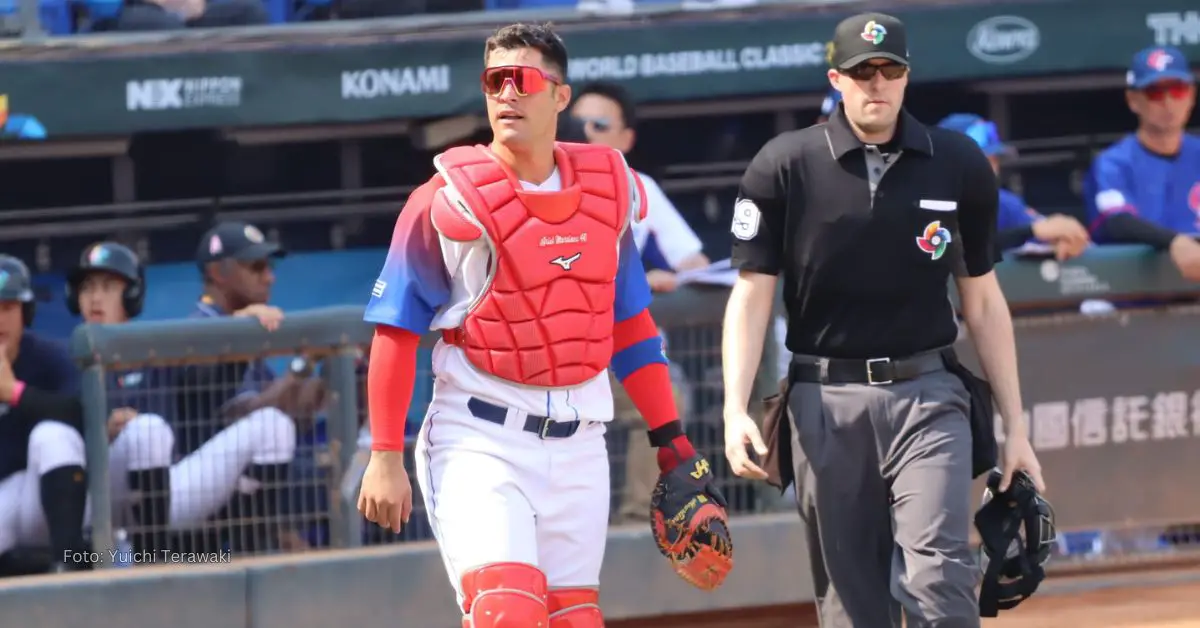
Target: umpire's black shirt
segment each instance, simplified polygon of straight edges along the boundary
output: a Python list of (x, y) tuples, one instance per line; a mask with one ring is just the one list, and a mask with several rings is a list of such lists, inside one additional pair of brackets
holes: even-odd
[(902, 357), (952, 344), (957, 338), (957, 321), (948, 293), (950, 275), (978, 277), (991, 271), (996, 258), (993, 242), (998, 202), (997, 178), (979, 147), (967, 135), (924, 125), (904, 110), (895, 137), (885, 146), (864, 145), (851, 130), (841, 104), (827, 122), (780, 135), (767, 143), (753, 159), (742, 179), (734, 213), (732, 263), (739, 270), (776, 275), (783, 271), (783, 295), (788, 315), (787, 346), (792, 353), (843, 358)]

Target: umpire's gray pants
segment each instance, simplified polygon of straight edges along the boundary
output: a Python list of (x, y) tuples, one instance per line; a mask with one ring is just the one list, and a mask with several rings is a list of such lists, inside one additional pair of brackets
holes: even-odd
[(885, 385), (795, 383), (787, 403), (793, 422), (793, 458), (796, 464), (797, 497), (807, 530), (821, 628), (900, 628), (902, 612), (909, 628), (977, 628), (981, 626), (975, 589), (981, 576), (968, 540), (973, 515), (971, 466), (972, 446), (968, 414), (971, 402), (959, 378), (946, 371), (935, 371), (911, 380)]

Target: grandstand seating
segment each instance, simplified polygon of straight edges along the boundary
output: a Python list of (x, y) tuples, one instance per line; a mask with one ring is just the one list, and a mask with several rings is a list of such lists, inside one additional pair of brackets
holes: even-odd
[[(64, 35), (74, 33), (72, 25), (73, 21), (69, 0), (38, 0), (39, 14), (43, 29), (54, 35)], [(0, 36), (19, 34), (20, 30), (18, 19), (20, 0), (0, 0)]]
[[(113, 17), (122, 5), (121, 0), (37, 0), (43, 29), (51, 35), (64, 36), (89, 32), (86, 22), (77, 22), (75, 15), (86, 15), (92, 20)], [(263, 0), (272, 24), (303, 21), (310, 19), (316, 9), (327, 8), (334, 0)], [(579, 5), (579, 0), (485, 0), (480, 4), (487, 10), (504, 10), (571, 7)], [(20, 31), (18, 17), (20, 0), (0, 0), (0, 37), (19, 35)], [(679, 0), (626, 0), (635, 4), (657, 4)]]

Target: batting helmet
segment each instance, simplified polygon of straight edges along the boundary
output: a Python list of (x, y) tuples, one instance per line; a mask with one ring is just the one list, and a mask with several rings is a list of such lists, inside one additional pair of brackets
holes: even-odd
[(68, 310), (75, 316), (80, 316), (79, 292), (81, 284), (90, 272), (108, 272), (124, 278), (127, 282), (123, 294), (122, 303), (128, 318), (137, 317), (142, 312), (145, 295), (145, 276), (144, 269), (137, 255), (129, 248), (116, 242), (106, 241), (91, 245), (81, 255), (79, 264), (68, 273), (65, 288), (65, 299)]
[(993, 469), (988, 476), (982, 506), (975, 515), (975, 524), (981, 539), (981, 566), (983, 573), (979, 602), (981, 617), (996, 617), (999, 611), (1011, 609), (1035, 593), (1045, 576), (1044, 566), (1049, 559), (1056, 540), (1055, 518), (1052, 507), (1037, 491), (1031, 478), (1022, 471), (1015, 472), (1007, 491), (998, 491), (1002, 475), (999, 470)]
[(0, 301), (16, 301), (22, 303), (23, 326), (28, 327), (32, 325), (36, 307), (31, 274), (27, 266), (18, 258), (4, 254), (0, 254)]

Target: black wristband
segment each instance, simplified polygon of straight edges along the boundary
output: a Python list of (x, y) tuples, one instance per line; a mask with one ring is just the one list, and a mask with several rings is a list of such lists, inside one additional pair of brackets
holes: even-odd
[(684, 435), (680, 420), (673, 420), (657, 428), (648, 431), (649, 442), (652, 446), (657, 448), (669, 445), (675, 439)]

